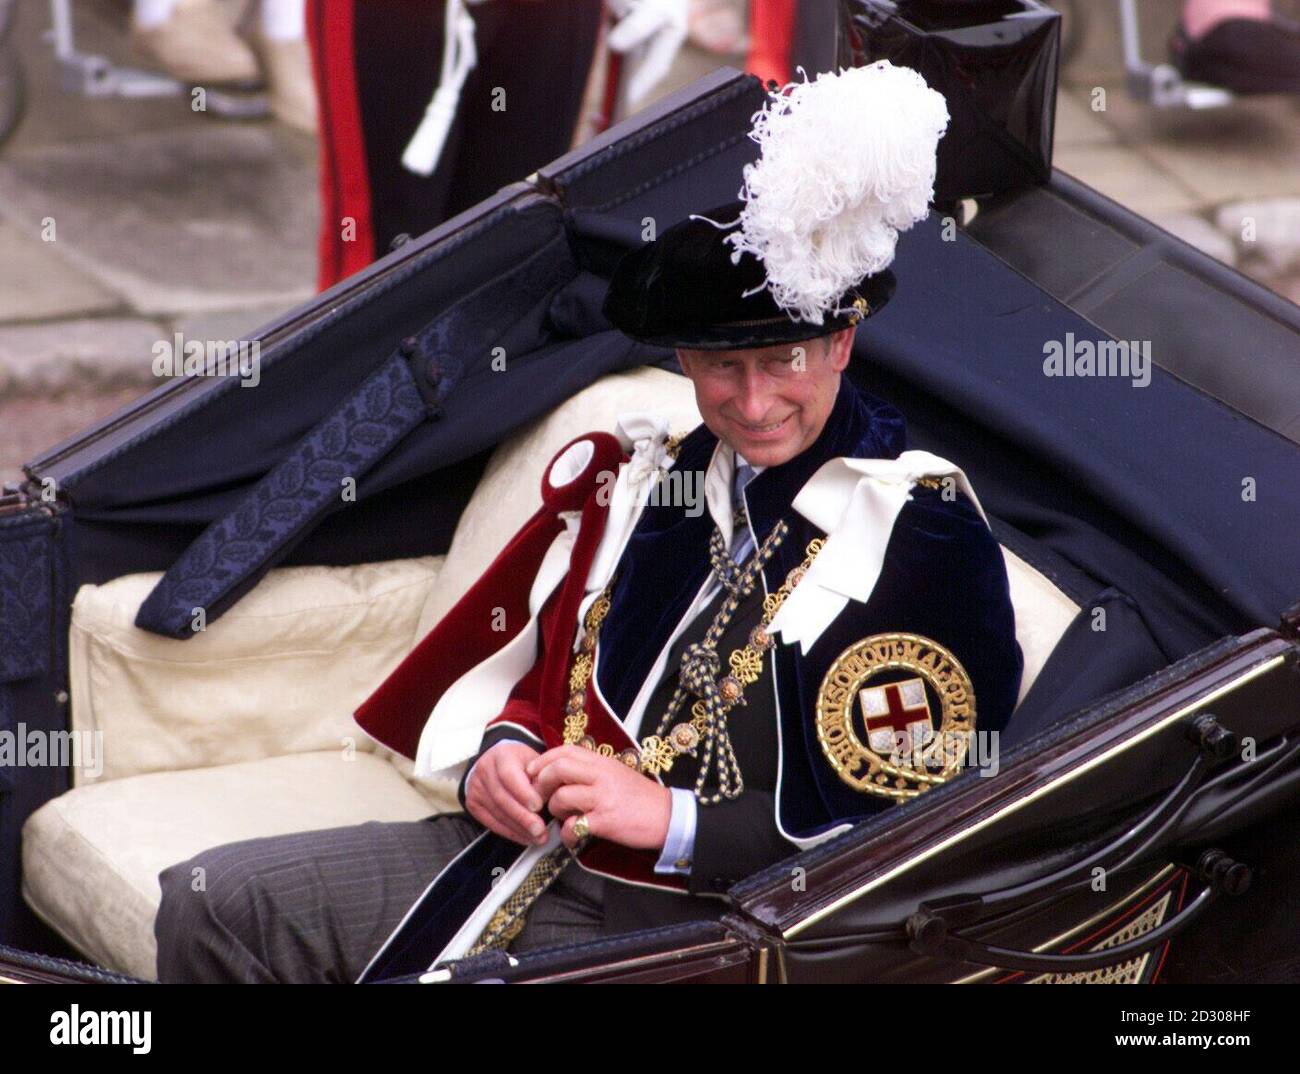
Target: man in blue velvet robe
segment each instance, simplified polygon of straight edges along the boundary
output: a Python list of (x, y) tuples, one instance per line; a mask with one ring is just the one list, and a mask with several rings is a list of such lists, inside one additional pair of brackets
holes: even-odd
[[(1016, 704), (1022, 665), (1002, 552), (959, 468), (930, 454), (905, 451), (904, 421), (893, 407), (862, 392), (845, 376), (859, 317), (884, 305), (894, 284), (888, 274), (863, 282), (841, 315), (818, 327), (796, 323), (763, 300), (706, 303), (703, 329), (671, 301), (656, 326), (620, 303), (653, 295), (650, 275), (673, 294), (700, 295), (682, 278), (701, 270), (700, 287), (744, 289), (720, 257), (701, 265), (701, 247), (718, 250), (714, 225), (690, 220), (622, 263), (606, 311), (629, 335), (659, 342), (675, 338), (682, 371), (692, 380), (704, 424), (683, 439), (657, 481), (674, 471), (704, 475), (677, 488), (704, 488), (707, 507), (645, 492), (633, 518), (607, 522), (609, 573), (583, 561), (587, 594), (575, 643), (562, 631), (564, 668), (591, 654), (593, 666), (566, 707), (539, 705), (537, 691), (518, 690), (486, 731), (461, 786), (466, 809), (488, 832), (440, 877), (368, 971), (368, 979), (426, 967), (431, 959), (477, 951), (510, 909), (523, 929), (529, 908), (502, 902), (528, 876), (546, 876), (545, 852), (567, 865), (563, 844), (577, 854), (562, 883), (601, 905), (604, 934), (720, 915), (723, 893), (734, 883), (936, 785), (972, 763), (991, 770), (999, 736)], [(638, 442), (638, 454), (663, 459), (663, 428)], [(504, 870), (496, 899), (474, 878)]]
[[(520, 951), (723, 913), (730, 885), (957, 775), (970, 762), (987, 763), (1017, 701), (1022, 665), (1002, 553), (959, 466), (927, 453), (906, 451), (902, 416), (856, 388), (846, 374), (859, 321), (878, 315), (895, 286), (885, 267), (863, 274), (845, 253), (862, 222), (854, 219), (837, 242), (834, 215), (857, 204), (845, 195), (807, 237), (831, 253), (795, 258), (794, 275), (750, 252), (745, 203), (732, 204), (678, 224), (619, 264), (604, 307), (610, 322), (636, 340), (675, 349), (705, 423), (674, 445), (663, 423), (644, 415), (620, 423), (621, 444), (604, 432), (574, 441), (547, 470), (542, 512), (357, 714), (373, 737), (415, 757), (417, 774), (459, 768), (466, 812), (409, 824), (365, 825), (220, 847), (166, 871), (157, 927), (161, 979), (377, 980), (490, 949)], [(933, 184), (933, 92), (880, 65), (841, 76), (932, 126), (917, 150)], [(509, 638), (486, 639), (480, 622), (504, 585), (537, 598), (529, 625)], [(900, 190), (884, 207), (895, 228), (924, 212), (925, 199)], [(585, 490), (606, 457), (619, 474), (606, 501)], [(808, 108), (840, 116), (843, 87), (832, 81)], [(818, 255), (834, 263), (830, 288), (809, 297)], [(197, 867), (217, 883), (204, 897), (187, 890)], [(569, 545), (556, 518), (582, 519)], [(703, 487), (706, 508), (680, 492)], [(415, 695), (434, 678), (439, 696)]]

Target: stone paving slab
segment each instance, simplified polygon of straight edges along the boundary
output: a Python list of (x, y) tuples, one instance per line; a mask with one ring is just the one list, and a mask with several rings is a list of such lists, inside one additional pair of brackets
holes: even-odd
[(171, 337), (159, 323), (141, 318), (96, 319), (88, 318), (48, 323), (8, 325), (0, 326), (0, 401), (20, 394), (54, 396), (67, 391), (94, 388), (157, 385), (157, 380), (152, 371), (153, 347), (157, 341)]
[(1186, 187), (1202, 205), (1211, 205), (1235, 199), (1292, 195), (1300, 191), (1300, 100), (1275, 95), (1239, 99), (1225, 108), (1197, 111), (1186, 109), (1158, 109), (1136, 102), (1117, 86), (1108, 91), (1105, 120), (1124, 143), (1140, 148), (1143, 155)]
[(65, 256), (103, 284), (122, 294), (136, 311), (147, 314), (220, 309), (249, 305), (294, 305), (314, 294), (317, 204), (313, 196), (315, 175), (297, 153), (284, 151), (269, 124), (242, 126), (216, 122), (196, 128), (142, 133), (120, 138), (37, 149), (0, 160), (0, 213), (30, 228), (49, 216), (55, 219), (57, 239)]
[(1181, 182), (1157, 169), (1137, 150), (1117, 144), (1113, 145), (1084, 145), (1056, 147), (1053, 159), (1054, 166), (1140, 214), (1146, 216), (1193, 211), (1201, 204), (1198, 198)]
[(121, 306), (122, 299), (64, 260), (57, 243), (44, 242), (39, 237), (39, 228), (34, 232), (0, 219), (0, 316), (0, 322), (37, 320), (108, 311)]
[(260, 328), (289, 310), (293, 306), (286, 304), (181, 314), (172, 319), (172, 327), (189, 339), (202, 340), (231, 340), (248, 339)]
[(76, 435), (94, 423), (110, 415), (155, 386), (151, 384), (147, 387), (81, 389), (56, 396), (31, 395), (0, 399), (0, 483), (16, 483), (22, 479), (21, 465)]
[(1054, 134), (1054, 148), (1099, 144), (1114, 144), (1117, 136), (1100, 115), (1091, 108), (1089, 94), (1085, 91), (1058, 86)]

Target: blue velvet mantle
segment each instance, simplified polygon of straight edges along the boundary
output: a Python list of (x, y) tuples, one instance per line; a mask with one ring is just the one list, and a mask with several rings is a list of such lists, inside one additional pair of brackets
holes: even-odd
[[(775, 679), (756, 684), (776, 689), (780, 720), (781, 762), (778, 822), (786, 835), (804, 839), (888, 807), (889, 800), (857, 791), (840, 779), (825, 759), (815, 734), (815, 707), (820, 685), (832, 662), (853, 643), (874, 634), (899, 631), (920, 634), (948, 648), (962, 663), (974, 683), (978, 731), (1003, 731), (1015, 707), (1022, 669), (1004, 562), (998, 544), (972, 503), (961, 494), (947, 501), (939, 490), (917, 486), (897, 519), (879, 580), (867, 604), (852, 601), (805, 655), (797, 645), (777, 645)], [(620, 561), (611, 609), (602, 627), (597, 683), (616, 715), (625, 717), (664, 645), (706, 580), (712, 519), (706, 510), (692, 517), (679, 505), (651, 505), (644, 513)], [(844, 377), (827, 425), (812, 447), (788, 463), (764, 470), (746, 487), (747, 510), (759, 541), (783, 518), (791, 531), (764, 568), (766, 591), (774, 591), (804, 558), (809, 541), (824, 534), (790, 507), (796, 495), (823, 463), (837, 457), (896, 457), (906, 448), (904, 419), (893, 407), (866, 394)], [(702, 425), (683, 441), (675, 468), (706, 471), (718, 439)]]

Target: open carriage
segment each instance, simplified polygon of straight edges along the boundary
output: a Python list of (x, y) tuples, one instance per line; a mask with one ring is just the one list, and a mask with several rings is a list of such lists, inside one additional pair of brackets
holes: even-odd
[[(1300, 311), (1059, 172), (985, 200), (968, 226), (941, 210), (900, 239), (893, 301), (859, 329), (850, 376), (908, 418), (909, 444), (956, 460), (970, 476), (1006, 556), (1026, 677), (992, 777), (973, 770), (733, 887), (723, 918), (513, 957), (492, 953), (444, 966), (419, 980), (864, 981), (1250, 980), (1300, 976), (1293, 926), (1300, 892)], [(0, 500), (0, 726), (19, 747), (60, 742), (80, 756), (14, 756), (0, 777), (0, 975), (19, 980), (150, 980), (159, 871), (206, 848), (239, 839), (457, 809), (453, 786), (416, 781), (408, 761), (364, 739), (350, 714), (466, 589), (535, 506), (542, 467), (560, 445), (630, 409), (658, 409), (683, 433), (699, 419), (671, 353), (631, 343), (600, 315), (606, 282), (620, 253), (694, 210), (732, 198), (754, 146), (744, 135), (764, 93), (754, 78), (720, 71), (393, 253), (258, 332), (256, 375), (181, 376), (26, 466), (26, 483)], [(1119, 339), (1154, 359), (1146, 373), (1047, 372), (1053, 346), (1102, 355)], [(206, 609), (205, 629), (179, 641), (195, 605)], [(147, 601), (152, 631), (134, 625)]]

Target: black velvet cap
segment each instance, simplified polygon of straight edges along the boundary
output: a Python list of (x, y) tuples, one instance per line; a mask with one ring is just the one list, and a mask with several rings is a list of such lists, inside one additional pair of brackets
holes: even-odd
[[(705, 350), (744, 349), (804, 341), (839, 331), (880, 310), (895, 290), (895, 278), (889, 270), (866, 277), (842, 296), (836, 307), (848, 312), (826, 314), (821, 325), (795, 320), (777, 304), (765, 285), (766, 272), (759, 258), (744, 252), (738, 263), (732, 264), (733, 246), (723, 239), (739, 227), (738, 217), (745, 203), (738, 201), (698, 214), (709, 219), (688, 219), (664, 231), (656, 240), (625, 255), (616, 268), (603, 307), (607, 319), (629, 337), (650, 345)], [(708, 220), (732, 224), (721, 229)]]

